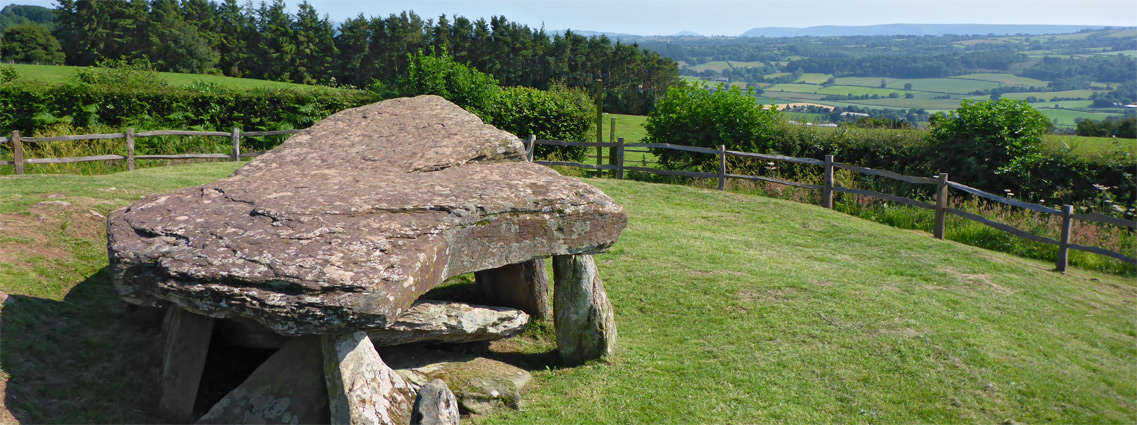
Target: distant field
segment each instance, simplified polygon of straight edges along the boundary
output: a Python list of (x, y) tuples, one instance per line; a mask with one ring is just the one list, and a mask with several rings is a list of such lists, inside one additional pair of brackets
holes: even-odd
[[(316, 86), (261, 80), (212, 75), (160, 72), (159, 75), (169, 84), (173, 86), (180, 86), (201, 81), (217, 84), (228, 88), (237, 89), (272, 88), (307, 90), (317, 88)], [(22, 79), (36, 80), (60, 84), (74, 80), (76, 76), (76, 71), (84, 67), (48, 65), (31, 65), (17, 64), (13, 66)]]
[(1075, 90), (1048, 92), (1031, 92), (1009, 93), (1004, 94), (1002, 97), (1011, 99), (1022, 100), (1032, 96), (1041, 99), (1061, 98), (1072, 99), (1087, 99), (1096, 91), (1088, 89), (1081, 90)]
[(876, 94), (880, 96), (887, 96), (891, 93), (896, 92), (902, 92), (903, 90), (882, 89), (878, 88), (838, 85), (823, 87), (819, 85), (791, 83), (792, 84), (779, 84), (767, 89), (766, 92), (779, 91), (798, 93), (812, 93), (822, 95), (853, 95), (855, 96)]
[(979, 73), (956, 76), (950, 78), (986, 81), (999, 83), (1005, 86), (1017, 86), (1028, 87), (1032, 86), (1039, 87), (1044, 87), (1048, 85), (1048, 82), (1031, 78), (1002, 73)]
[(943, 93), (964, 94), (979, 90), (989, 90), (999, 87), (999, 83), (987, 81), (951, 78), (927, 78), (923, 79), (900, 79), (890, 82), (887, 87), (893, 89), (903, 89), (904, 85), (909, 83), (912, 84), (912, 90)]
[(1093, 101), (1087, 100), (1076, 100), (1072, 101), (1044, 102), (1028, 104), (1032, 107), (1037, 109), (1046, 108), (1087, 108), (1092, 105)]
[(720, 72), (727, 69), (736, 68), (760, 68), (766, 65), (762, 62), (720, 61), (713, 61), (702, 64), (689, 66), (686, 68), (696, 71), (712, 70)]
[(1132, 154), (1137, 154), (1137, 140), (1127, 139), (1114, 139), (1106, 137), (1093, 137), (1058, 135), (1047, 135), (1043, 137), (1044, 144), (1053, 149), (1064, 149), (1069, 148), (1074, 153), (1083, 155), (1088, 154), (1097, 154), (1117, 151), (1119, 150), (1126, 151)]
[(804, 83), (809, 84), (821, 84), (825, 82), (834, 75), (830, 74), (809, 73), (804, 73), (796, 82)]
[(1133, 57), (1137, 57), (1137, 50), (1126, 50), (1122, 51), (1112, 51), (1096, 53), (1098, 55), (1123, 55)]
[(779, 73), (769, 74), (764, 77), (764, 78), (768, 80), (782, 77), (791, 75), (791, 73), (781, 72), (783, 73)]
[(883, 80), (887, 83), (897, 80), (896, 79), (889, 78), (859, 77), (843, 77), (835, 79), (835, 84), (839, 85), (873, 87), (880, 87), (881, 80)]
[(1054, 123), (1056, 127), (1068, 128), (1072, 128), (1076, 126), (1076, 122), (1077, 118), (1099, 120), (1119, 116), (1116, 114), (1087, 112), (1063, 109), (1052, 109), (1046, 108), (1037, 110), (1040, 112)]
[(952, 110), (957, 109), (960, 105), (960, 100), (956, 99), (911, 99), (899, 98), (895, 99), (885, 98), (879, 99), (857, 100), (851, 100), (847, 102), (864, 106), (869, 106), (893, 108), (918, 108), (928, 110)]

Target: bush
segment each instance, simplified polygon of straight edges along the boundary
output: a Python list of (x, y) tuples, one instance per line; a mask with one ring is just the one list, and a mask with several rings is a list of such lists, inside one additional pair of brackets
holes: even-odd
[[(765, 109), (758, 105), (750, 90), (744, 92), (736, 87), (725, 89), (721, 87), (713, 93), (703, 84), (682, 84), (670, 88), (665, 96), (657, 103), (656, 108), (649, 116), (644, 126), (647, 134), (645, 143), (665, 143), (710, 148), (724, 145), (731, 150), (758, 152), (768, 149), (774, 126), (778, 119), (778, 112), (773, 108)], [(666, 149), (653, 149), (652, 153), (658, 158), (662, 166), (672, 169), (705, 169), (718, 163), (713, 156)]]
[[(576, 141), (586, 141), (595, 109), (587, 94), (580, 90), (555, 87), (547, 91), (524, 87), (502, 88), (496, 92), (480, 115), (487, 122), (522, 138), (535, 134), (538, 139)], [(554, 155), (561, 160), (582, 161), (588, 148), (577, 147), (537, 145), (535, 157), (548, 157)]]
[(947, 114), (941, 113), (932, 116), (929, 136), (935, 152), (933, 163), (936, 169), (948, 173), (953, 180), (966, 182), (989, 191), (999, 191), (1016, 186), (1030, 191), (1032, 170), (1043, 161), (1042, 135), (1046, 132), (1049, 122), (1043, 115), (1022, 101), (1002, 99), (996, 101), (963, 101), (959, 109)]
[(425, 54), (420, 50), (416, 55), (409, 55), (409, 64), (406, 73), (399, 77), (393, 86), (394, 94), (408, 97), (429, 94), (440, 96), (475, 114), (486, 106), (499, 89), (496, 79), (473, 68), (457, 62), (444, 51), (440, 54), (435, 54)]

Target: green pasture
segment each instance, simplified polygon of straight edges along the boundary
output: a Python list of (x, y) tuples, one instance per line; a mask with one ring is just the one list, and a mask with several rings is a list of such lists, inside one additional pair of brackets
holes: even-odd
[(880, 96), (885, 97), (894, 92), (902, 95), (903, 90), (887, 89), (868, 87), (837, 85), (826, 87), (810, 84), (789, 83), (787, 84), (778, 84), (766, 89), (766, 92), (774, 92), (807, 93), (823, 95), (853, 95), (855, 96), (876, 94)]
[(969, 74), (951, 77), (953, 79), (959, 79), (974, 80), (994, 82), (1006, 87), (1012, 86), (1031, 87), (1046, 87), (1049, 83), (1045, 81), (1026, 77), (1017, 76), (1012, 74), (1000, 73), (977, 73), (975, 74)]
[(795, 81), (799, 83), (812, 84), (821, 84), (827, 81), (828, 79), (833, 77), (833, 74), (810, 73), (803, 73), (801, 77)]
[[(594, 256), (615, 314), (619, 337), (613, 357), (573, 368), (543, 362), (555, 348), (550, 324), (535, 326), (516, 339), (514, 359), (533, 372), (520, 410), (505, 409), (490, 415), (462, 419), (473, 424), (900, 423), (1134, 423), (1137, 377), (1137, 284), (1131, 279), (1073, 268), (1060, 275), (1051, 264), (932, 238), (926, 232), (897, 229), (808, 204), (686, 186), (585, 178), (622, 204), (629, 224), (610, 251)], [(235, 163), (213, 163), (92, 176), (43, 175), (0, 178), (0, 217), (4, 219), (5, 262), (0, 263), (0, 331), (0, 383), (4, 383), (6, 408), (27, 423), (154, 423), (163, 348), (157, 322), (137, 319), (113, 291), (107, 266), (103, 220), (86, 210), (105, 215), (145, 195), (208, 182), (233, 172)], [(749, 188), (731, 181), (730, 191)], [(45, 198), (69, 204), (41, 204)]]
[(765, 66), (764, 62), (758, 61), (747, 62), (743, 61), (712, 61), (697, 65), (684, 66), (688, 69), (696, 71), (700, 71), (709, 70), (721, 72), (726, 69), (739, 68), (759, 68)]
[(887, 87), (893, 89), (903, 89), (904, 85), (908, 83), (912, 84), (912, 90), (956, 94), (964, 94), (979, 90), (987, 90), (996, 88), (1001, 85), (996, 82), (966, 79), (948, 78), (925, 78), (923, 79), (899, 79), (889, 82)]
[(1035, 108), (1041, 113), (1053, 122), (1057, 127), (1068, 128), (1076, 127), (1076, 120), (1080, 118), (1085, 119), (1102, 120), (1106, 118), (1121, 116), (1116, 114), (1092, 112), (1088, 112), (1076, 110), (1040, 108)]
[[(174, 73), (170, 72), (158, 72), (159, 76), (172, 86), (181, 86), (196, 82), (202, 82), (213, 83), (231, 89), (244, 89), (267, 88), (309, 90), (316, 87), (307, 85), (273, 81), (241, 78), (215, 75)], [(53, 65), (36, 65), (16, 64), (12, 65), (22, 79), (36, 80), (60, 84), (75, 81), (76, 71), (84, 67)]]
[(1090, 97), (1096, 91), (1089, 89), (1083, 89), (1079, 90), (1056, 91), (1050, 92), (1028, 92), (1006, 93), (1001, 97), (1012, 99), (1023, 100), (1031, 96), (1047, 100), (1054, 98), (1075, 99), (1089, 99)]
[(879, 88), (882, 80), (886, 81), (886, 84), (896, 80), (891, 78), (858, 77), (841, 77), (835, 79), (834, 83), (837, 85), (848, 86), (875, 87)]

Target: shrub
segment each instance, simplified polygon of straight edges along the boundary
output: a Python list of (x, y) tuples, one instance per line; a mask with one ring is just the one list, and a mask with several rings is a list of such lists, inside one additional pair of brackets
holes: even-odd
[[(575, 141), (585, 141), (587, 137), (595, 109), (587, 94), (580, 90), (555, 87), (547, 91), (524, 87), (502, 88), (496, 92), (479, 115), (487, 122), (523, 138), (534, 135), (541, 139)], [(535, 153), (535, 157), (548, 157), (554, 154), (560, 159), (576, 161), (582, 161), (588, 148), (583, 147), (574, 147), (538, 145)]]
[(963, 101), (959, 109), (947, 114), (941, 113), (932, 116), (929, 136), (935, 152), (933, 163), (937, 169), (949, 173), (953, 180), (968, 182), (990, 191), (1000, 191), (1013, 185), (1030, 189), (1032, 169), (1043, 161), (1042, 135), (1046, 132), (1049, 122), (1043, 115), (1022, 101), (1001, 99), (996, 101)]
[(432, 54), (425, 54), (420, 50), (417, 54), (409, 55), (409, 64), (406, 72), (396, 80), (393, 89), (396, 95), (406, 97), (429, 94), (440, 96), (475, 114), (485, 107), (499, 88), (496, 79), (469, 66), (455, 61), (448, 53), (434, 54), (432, 48)]
[[(778, 120), (778, 113), (774, 108), (764, 109), (757, 104), (751, 90), (744, 92), (736, 87), (726, 89), (722, 87), (712, 92), (703, 84), (681, 84), (670, 88), (665, 96), (657, 103), (656, 108), (649, 116), (644, 126), (647, 134), (645, 141), (649, 143), (664, 143), (711, 148), (723, 145), (732, 150), (758, 152), (767, 150), (774, 125)], [(653, 153), (664, 167), (672, 169), (697, 168), (706, 168), (716, 163), (713, 156), (666, 149), (652, 149)]]

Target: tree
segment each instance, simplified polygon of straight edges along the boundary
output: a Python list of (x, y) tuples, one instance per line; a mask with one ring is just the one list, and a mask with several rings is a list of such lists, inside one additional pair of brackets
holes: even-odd
[(209, 44), (199, 33), (197, 29), (184, 21), (177, 0), (156, 0), (152, 5), (149, 34), (151, 50), (149, 58), (160, 70), (187, 73), (204, 73), (214, 67), (219, 59), (218, 54), (211, 49)]
[(913, 86), (912, 83), (905, 83), (904, 86), (904, 90), (911, 91)]
[(425, 54), (421, 51), (414, 55), (409, 55), (407, 72), (397, 79), (394, 89), (399, 96), (414, 96), (426, 94), (438, 95), (476, 114), (480, 112), (490, 101), (492, 96), (498, 89), (497, 81), (493, 77), (455, 61), (446, 52), (432, 52), (435, 54)]
[[(723, 145), (732, 150), (758, 152), (766, 150), (779, 114), (774, 107), (762, 108), (751, 94), (736, 87), (726, 88), (722, 87), (712, 92), (703, 84), (682, 83), (671, 87), (649, 115), (644, 126), (647, 134), (646, 143), (666, 143), (711, 148)], [(717, 167), (717, 161), (710, 155), (665, 149), (652, 149), (653, 154), (657, 156), (663, 166), (673, 169)]]
[(0, 58), (10, 61), (45, 64), (62, 64), (65, 58), (58, 40), (50, 34), (47, 28), (38, 24), (29, 23), (7, 27), (0, 36)]
[(952, 112), (933, 115), (930, 120), (931, 127), (929, 136), (936, 153), (933, 163), (941, 171), (949, 173), (953, 180), (966, 182), (989, 191), (998, 192), (1011, 187), (1030, 188), (1031, 170), (1042, 161), (1042, 137), (1050, 123), (1042, 114), (1022, 101), (1001, 99), (997, 101), (963, 101), (960, 108)]

